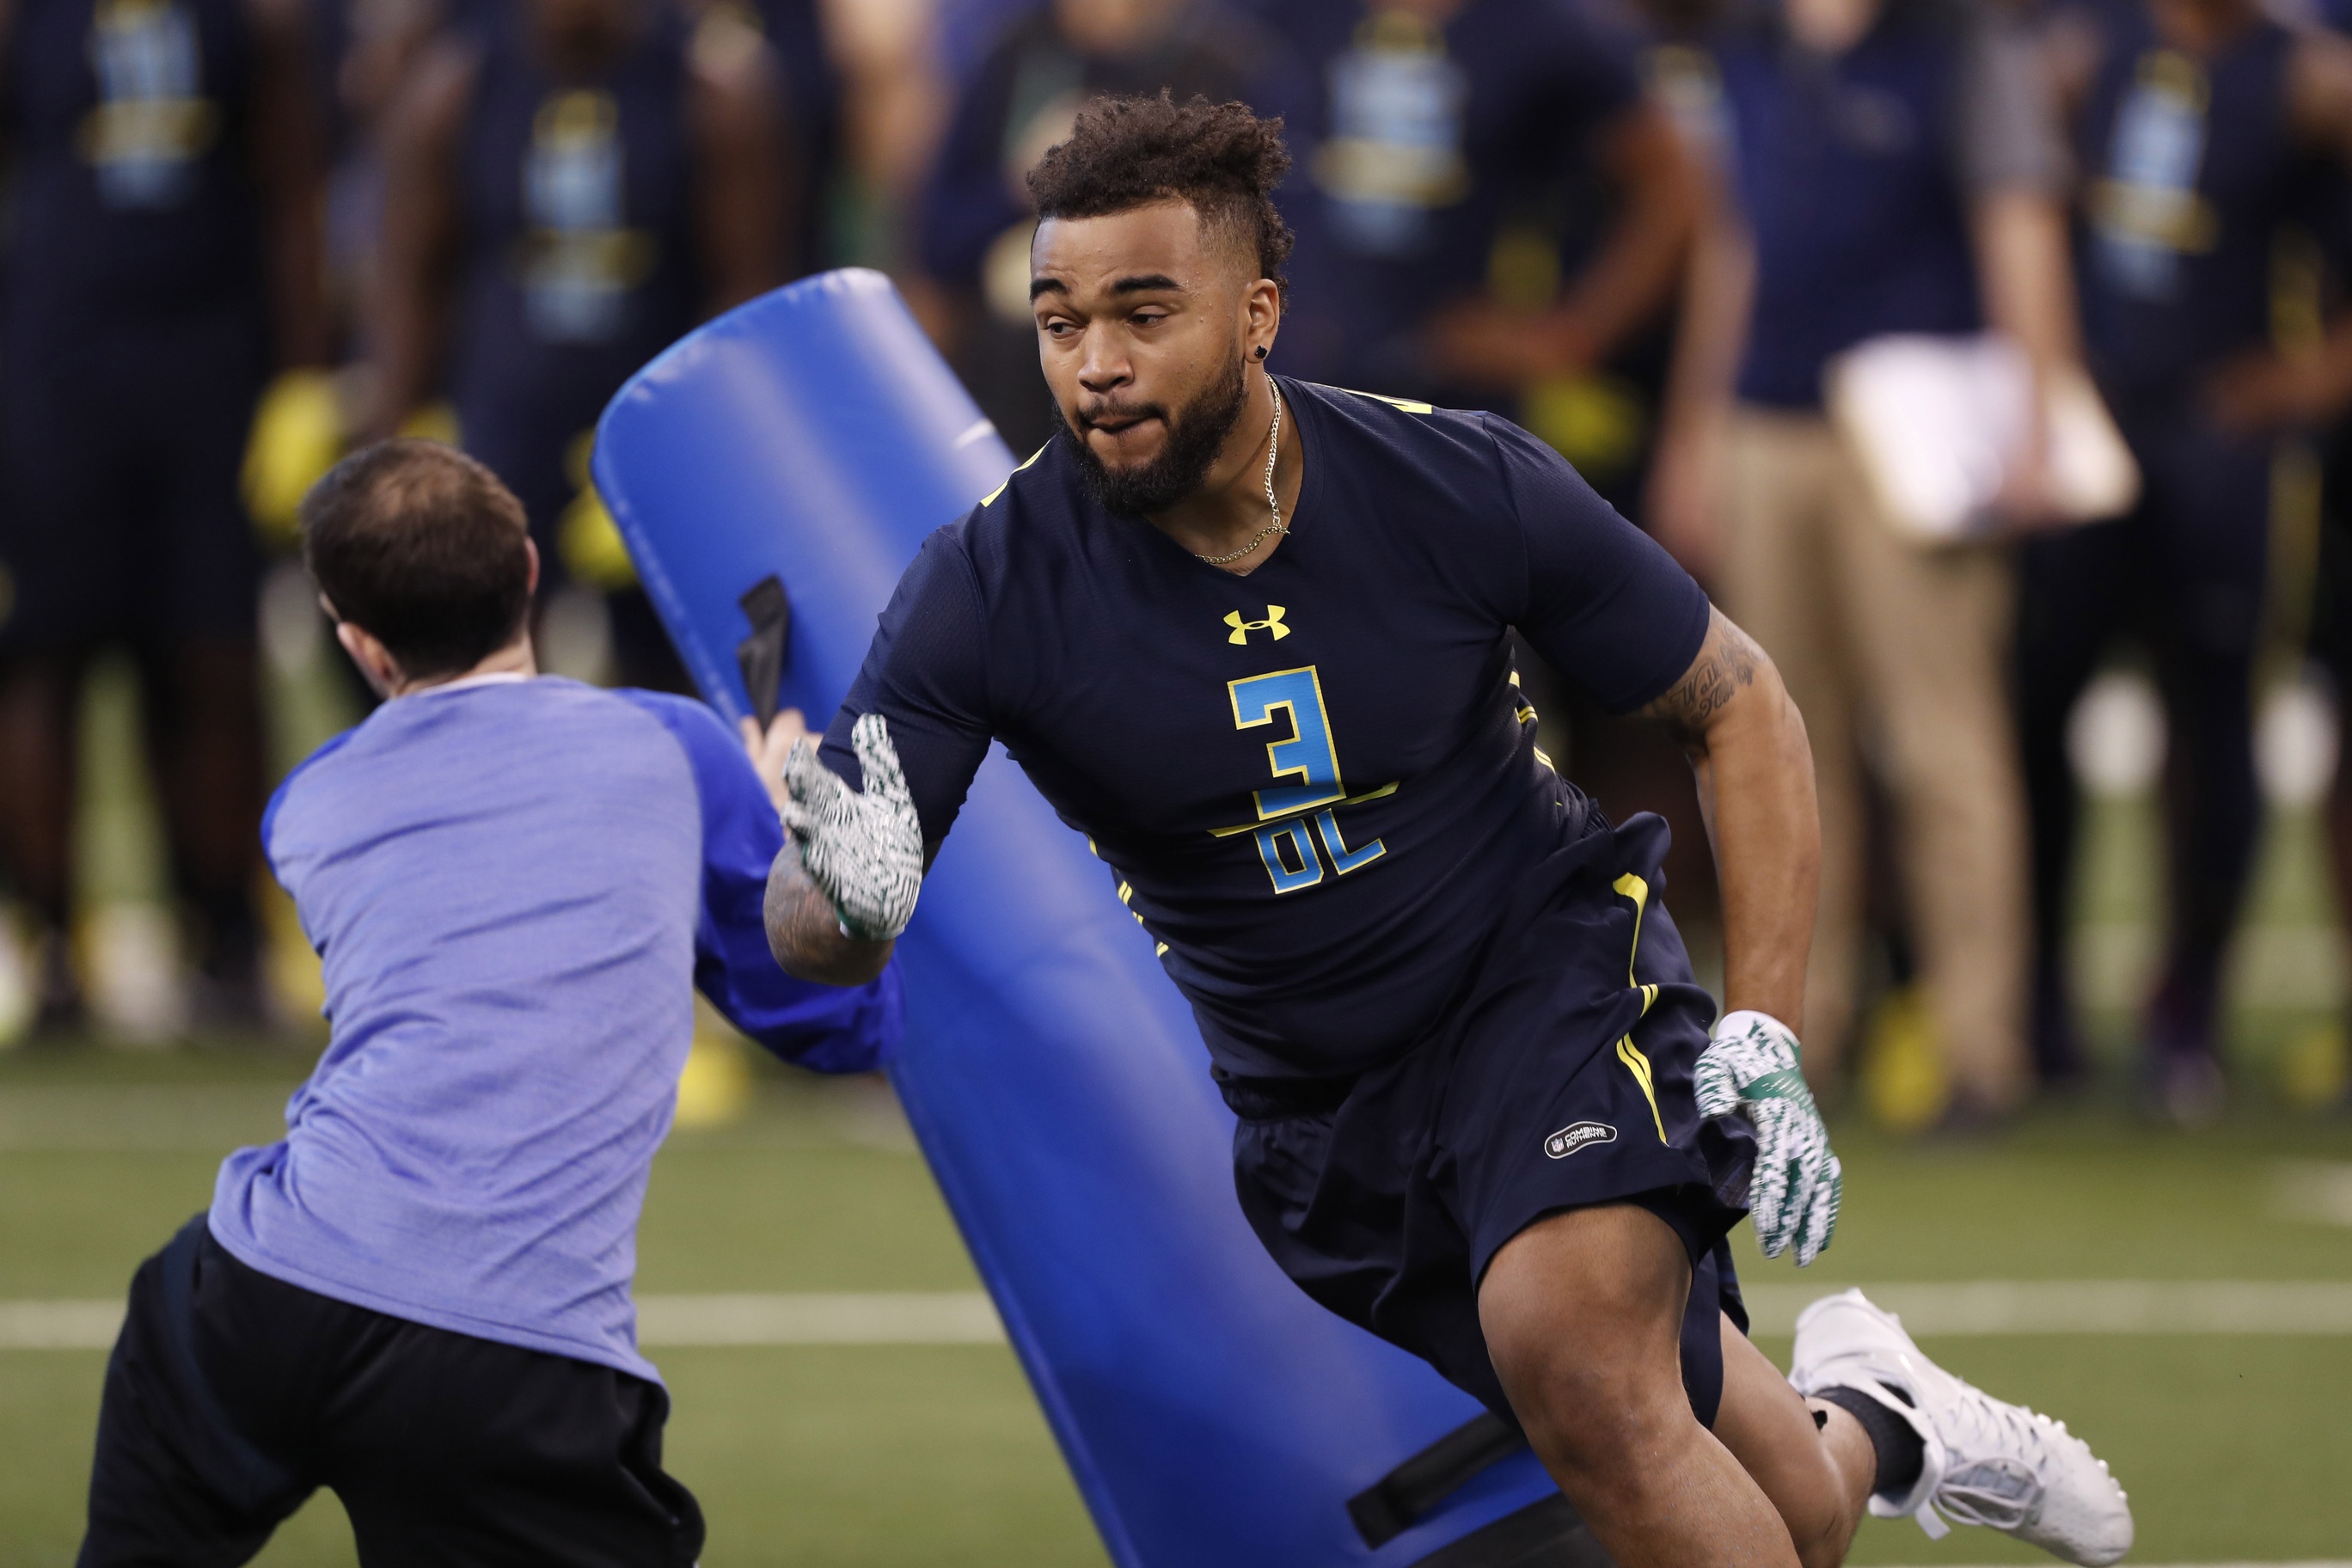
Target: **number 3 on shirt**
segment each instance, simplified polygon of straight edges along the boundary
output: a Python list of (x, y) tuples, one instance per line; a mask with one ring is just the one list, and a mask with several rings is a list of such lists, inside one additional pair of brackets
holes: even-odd
[(1230, 681), (1227, 686), (1237, 729), (1247, 730), (1272, 724), (1278, 710), (1287, 715), (1291, 734), (1265, 744), (1269, 770), (1278, 784), (1253, 792), (1258, 816), (1266, 826), (1256, 827), (1253, 836), (1276, 895), (1318, 886), (1325, 877), (1325, 863), (1308, 829), (1307, 812), (1331, 866), (1343, 876), (1380, 858), (1386, 851), (1378, 838), (1352, 852), (1346, 845), (1330, 807), (1347, 800), (1316, 667), (1310, 666)]

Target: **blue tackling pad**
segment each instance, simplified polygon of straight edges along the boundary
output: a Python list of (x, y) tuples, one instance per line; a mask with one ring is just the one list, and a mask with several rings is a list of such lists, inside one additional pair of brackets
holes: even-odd
[[(1268, 1259), (1240, 1214), (1230, 1173), (1233, 1119), (1215, 1091), (1192, 1016), (1082, 837), (1062, 824), (999, 747), (982, 768), (900, 944), (909, 1029), (890, 1077), (1111, 1555), (1122, 1568), (1473, 1567), (1586, 1563), (1591, 1542), (1529, 1452), (1431, 1368), (1314, 1305)], [(853, 681), (888, 595), (922, 541), (1000, 485), (1015, 463), (880, 273), (853, 268), (815, 277), (757, 300), (698, 330), (646, 367), (617, 395), (598, 426), (593, 473), (656, 605), (704, 696), (731, 721), (752, 709), (744, 671), (770, 682), (779, 661), (755, 633), (789, 617), (782, 695), (821, 729)], [(1391, 1473), (1453, 1433), (1453, 1446)]]

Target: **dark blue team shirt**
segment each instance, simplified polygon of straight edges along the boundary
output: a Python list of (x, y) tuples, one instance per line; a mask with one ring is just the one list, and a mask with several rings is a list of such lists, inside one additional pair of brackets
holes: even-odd
[(93, 0), (33, 0), (16, 8), (0, 88), (0, 132), (11, 145), (11, 206), (5, 286), (9, 353), (20, 363), (28, 343), (37, 342), (45, 355), (85, 350), (92, 327), (139, 324), (226, 310), (262, 322), (261, 216), (248, 160), (254, 68), (251, 28), (239, 0), (161, 0), (153, 5), (101, 6)]
[(1710, 616), (1705, 594), (1656, 545), (1612, 511), (1559, 457), (1507, 421), (1276, 378), (1304, 444), (1306, 470), (1290, 536), (1247, 577), (1208, 566), (1142, 520), (1107, 513), (1087, 499), (1063, 437), (1047, 445), (988, 500), (929, 540), (886, 609), (866, 665), (825, 740), (825, 760), (852, 783), (861, 776), (846, 738), (856, 715), (885, 714), (930, 844), (946, 836), (992, 738), (1001, 740), (1066, 823), (1087, 834), (1194, 1009), (1213, 1058), (1226, 1071), (1253, 1076), (1335, 1076), (1361, 1070), (1409, 1047), (1436, 1022), (1492, 935), (1556, 895), (1605, 841), (1600, 815), (1538, 754), (1534, 717), (1514, 684), (1510, 628), (1612, 710), (1632, 710), (1666, 690), (1696, 658)]
[(2096, 0), (2076, 9), (2100, 40), (2101, 64), (2073, 127), (2086, 181), (2084, 241), (2077, 249), (2085, 353), (2107, 395), (2127, 413), (2194, 395), (2208, 374), (2233, 354), (2265, 349), (2271, 337), (2273, 250), (2282, 227), (2312, 216), (2324, 237), (2343, 220), (2326, 208), (2343, 198), (2340, 176), (2331, 163), (2298, 147), (2286, 117), (2286, 73), (2295, 35), (2275, 21), (2258, 16), (2202, 63), (2163, 44), (2142, 0)]
[(1257, 6), (1298, 58), (1265, 73), (1253, 98), (1261, 112), (1282, 114), (1296, 164), (1276, 198), (1297, 233), (1280, 362), (1306, 374), (1386, 391), (1426, 390), (1434, 381), (1419, 340), (1422, 327), (1439, 308), (1485, 292), (1496, 240), (1507, 215), (1557, 205), (1562, 185), (1591, 167), (1595, 138), (1640, 103), (1635, 38), (1577, 0), (1474, 0), (1437, 26), (1355, 0), (1286, 0)]
[(551, 76), (534, 56), (520, 7), (502, 6), (480, 16), (479, 63), (458, 152), (462, 288), (449, 384), (465, 445), (517, 492), (541, 534), (579, 489), (566, 455), (631, 374), (695, 325), (705, 300), (692, 200), (696, 164), (687, 110), (688, 31), (677, 16), (649, 16), (635, 46), (600, 74), (577, 80)]
[(1727, 113), (1737, 199), (1756, 242), (1757, 275), (1752, 325), (1738, 379), (1738, 395), (1751, 403), (1801, 408), (1820, 406), (1823, 364), (1832, 356), (1874, 336), (1894, 332), (1966, 333), (1982, 327), (1966, 204), (1954, 157), (1962, 40), (1954, 6), (1893, 4), (1868, 34), (1840, 57), (1822, 57), (1798, 47), (1773, 16), (1746, 16), (1713, 41)]

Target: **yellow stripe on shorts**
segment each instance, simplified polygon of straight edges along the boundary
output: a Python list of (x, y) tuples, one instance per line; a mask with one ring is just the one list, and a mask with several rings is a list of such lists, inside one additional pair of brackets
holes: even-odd
[[(1657, 986), (1642, 984), (1635, 976), (1633, 953), (1637, 953), (1642, 922), (1646, 910), (1648, 887), (1644, 879), (1630, 873), (1622, 876), (1613, 883), (1613, 890), (1632, 900), (1636, 907), (1635, 927), (1628, 970), (1629, 984), (1643, 992), (1642, 1014), (1644, 1017), (1656, 999)], [(1653, 1069), (1649, 1059), (1633, 1042), (1629, 1032), (1617, 1045), (1617, 1057), (1634, 1077), (1649, 1105), (1661, 1142), (1668, 1142), (1655, 1096)]]

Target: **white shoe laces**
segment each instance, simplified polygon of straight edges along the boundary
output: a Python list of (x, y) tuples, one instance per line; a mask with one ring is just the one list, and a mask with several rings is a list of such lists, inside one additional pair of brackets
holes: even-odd
[(2021, 1406), (2006, 1404), (1966, 1384), (1937, 1422), (1946, 1447), (1957, 1460), (1935, 1491), (1929, 1505), (1952, 1521), (2011, 1531), (2031, 1522), (2042, 1501), (2053, 1442), (2066, 1436), (2064, 1426)]

